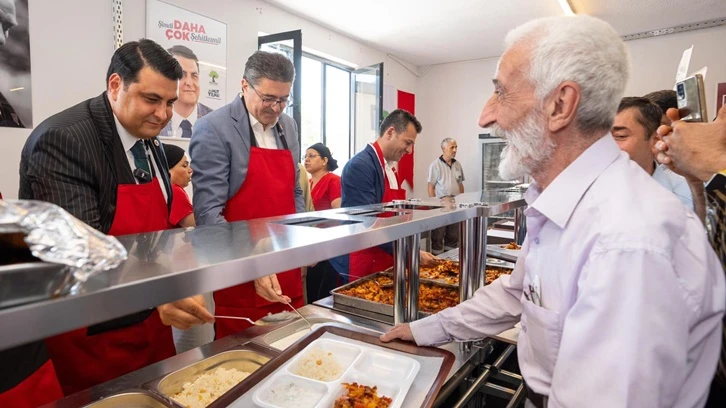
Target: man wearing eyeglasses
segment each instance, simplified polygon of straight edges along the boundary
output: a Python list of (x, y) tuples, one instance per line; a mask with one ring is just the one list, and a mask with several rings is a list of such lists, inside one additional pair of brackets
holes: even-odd
[[(190, 144), (190, 155), (195, 158), (192, 162), (193, 202), (197, 225), (206, 225), (290, 214), (304, 211), (304, 201), (298, 181), (299, 171), (295, 158), (300, 157), (297, 126), (294, 120), (282, 111), (292, 103), (289, 97), (295, 74), (291, 61), (281, 54), (257, 51), (247, 61), (242, 82), (242, 94), (230, 103), (197, 120)], [(287, 302), (296, 307), (303, 307), (303, 289), (300, 269), (270, 275), (245, 284), (215, 292), (216, 314), (246, 317), (256, 320), (270, 313), (277, 313), (286, 309)], [(215, 323), (216, 339), (238, 332), (250, 326), (241, 320), (221, 319)]]

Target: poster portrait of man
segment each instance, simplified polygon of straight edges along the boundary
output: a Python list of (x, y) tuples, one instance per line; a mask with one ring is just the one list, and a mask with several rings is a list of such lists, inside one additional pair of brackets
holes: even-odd
[(0, 127), (32, 127), (32, 100), (29, 29), (28, 0), (0, 0)]

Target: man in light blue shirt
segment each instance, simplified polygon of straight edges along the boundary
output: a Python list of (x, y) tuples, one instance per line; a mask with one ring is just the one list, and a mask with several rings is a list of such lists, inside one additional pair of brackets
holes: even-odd
[(662, 112), (659, 106), (645, 97), (626, 97), (621, 100), (613, 125), (612, 134), (619, 148), (629, 154), (630, 158), (634, 161), (650, 175), (662, 186), (676, 195), (680, 201), (690, 209), (694, 209), (691, 190), (686, 179), (667, 168), (656, 163), (652, 149), (657, 140), (654, 136), (658, 127), (661, 123)]

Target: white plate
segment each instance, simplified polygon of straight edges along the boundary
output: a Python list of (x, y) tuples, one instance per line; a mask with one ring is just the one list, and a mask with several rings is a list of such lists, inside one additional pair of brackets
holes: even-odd
[[(352, 344), (332, 339), (322, 338), (314, 341), (269, 377), (263, 381), (262, 386), (253, 393), (253, 401), (258, 407), (267, 408), (320, 408), (333, 406), (335, 399), (347, 392), (342, 384), (356, 382), (370, 387), (377, 386), (378, 395), (392, 398), (391, 408), (400, 408), (420, 368), (420, 363), (412, 358), (392, 353), (381, 347)], [(331, 352), (341, 366), (341, 374), (329, 381), (320, 381), (297, 375), (299, 366), (302, 360), (315, 349)], [(276, 390), (286, 387), (293, 388), (297, 393), (306, 394), (309, 399), (304, 403), (298, 400), (293, 400), (277, 404), (281, 400), (275, 400)]]

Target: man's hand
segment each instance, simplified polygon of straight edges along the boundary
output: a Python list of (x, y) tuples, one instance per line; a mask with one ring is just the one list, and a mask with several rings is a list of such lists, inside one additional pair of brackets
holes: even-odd
[(259, 278), (254, 281), (255, 292), (261, 297), (270, 302), (290, 303), (291, 299), (287, 296), (283, 295), (281, 288), (276, 275), (275, 274)]
[(214, 323), (214, 316), (206, 309), (206, 305), (203, 296), (197, 295), (174, 302), (162, 305), (157, 307), (161, 320), (163, 324), (172, 326), (178, 329), (185, 330), (197, 325), (208, 323)]
[(707, 181), (716, 172), (726, 169), (726, 105), (724, 105), (719, 112), (717, 119), (712, 123), (692, 123), (679, 120), (678, 110), (672, 108), (668, 110), (667, 115), (673, 122), (672, 126), (661, 125), (656, 132), (663, 139), (656, 143), (654, 149), (658, 162), (666, 165), (674, 171), (692, 182), (696, 180)]
[(394, 327), (386, 333), (380, 336), (379, 339), (383, 342), (389, 342), (395, 339), (400, 339), (406, 341), (415, 341), (412, 332), (408, 323), (399, 324)]
[(435, 265), (440, 258), (439, 258), (428, 252), (424, 251), (420, 251), (420, 266), (425, 267), (427, 267)]

